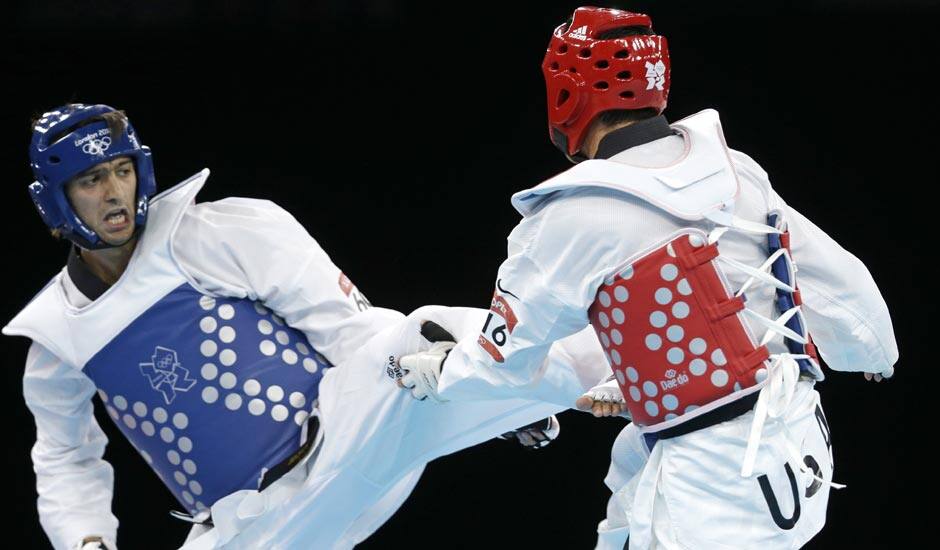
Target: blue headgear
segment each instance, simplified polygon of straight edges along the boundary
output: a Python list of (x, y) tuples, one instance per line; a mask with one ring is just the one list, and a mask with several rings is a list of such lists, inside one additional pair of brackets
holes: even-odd
[[(100, 163), (122, 156), (129, 156), (135, 161), (137, 177), (137, 197), (135, 225), (139, 230), (146, 224), (149, 197), (156, 191), (150, 148), (141, 145), (133, 128), (128, 121), (121, 135), (112, 135), (107, 123), (102, 120), (81, 126), (87, 120), (116, 110), (106, 105), (69, 104), (46, 113), (35, 124), (29, 152), (30, 162), (36, 181), (29, 186), (31, 196), (43, 220), (49, 228), (58, 230), (62, 235), (85, 249), (99, 249), (111, 246), (81, 220), (72, 207), (66, 195), (65, 185), (70, 179)], [(50, 140), (54, 136), (60, 136), (54, 141)]]

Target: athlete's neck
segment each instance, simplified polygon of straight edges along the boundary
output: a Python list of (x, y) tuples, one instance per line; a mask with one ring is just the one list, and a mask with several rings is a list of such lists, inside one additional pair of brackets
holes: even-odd
[(607, 125), (597, 119), (592, 122), (584, 139), (581, 151), (588, 159), (593, 159), (597, 153), (598, 147), (602, 139), (610, 133), (621, 128), (631, 125), (635, 122), (631, 120), (612, 125)]
[(114, 284), (124, 273), (137, 244), (137, 237), (135, 236), (121, 246), (94, 250), (81, 249), (80, 254), (83, 261), (93, 274), (109, 286)]

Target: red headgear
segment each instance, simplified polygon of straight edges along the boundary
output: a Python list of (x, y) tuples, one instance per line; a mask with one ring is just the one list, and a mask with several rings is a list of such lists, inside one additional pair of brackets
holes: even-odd
[[(659, 113), (665, 109), (670, 82), (670, 65), (666, 38), (652, 33), (651, 20), (647, 15), (605, 8), (582, 7), (575, 10), (570, 26), (564, 23), (555, 29), (542, 65), (547, 87), (549, 128), (552, 142), (569, 156), (574, 156), (581, 147), (587, 128), (597, 115), (607, 110), (653, 108)], [(595, 37), (625, 27), (639, 27), (647, 29), (649, 34), (640, 33), (619, 38), (599, 39)]]

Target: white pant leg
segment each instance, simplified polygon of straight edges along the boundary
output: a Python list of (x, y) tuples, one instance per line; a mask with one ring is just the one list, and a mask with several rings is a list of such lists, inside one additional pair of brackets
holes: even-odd
[[(324, 439), (322, 447), (304, 486), (292, 499), (259, 518), (225, 548), (345, 548), (349, 544), (348, 531), (357, 529), (357, 520), (365, 513), (383, 515), (374, 506), (407, 475), (430, 460), (490, 439), (499, 434), (546, 417), (563, 409), (561, 405), (518, 399), (439, 404), (416, 401), (387, 377), (385, 369), (388, 358), (428, 347), (419, 334), (419, 321), (431, 318), (457, 335), (467, 332), (475, 334), (485, 317), (485, 311), (455, 308), (422, 308), (401, 323), (378, 334), (347, 363), (328, 372), (320, 386), (320, 410)], [(584, 389), (575, 377), (548, 372), (532, 395), (578, 395)], [(395, 508), (405, 499), (388, 499)]]
[(823, 527), (828, 500), (829, 485), (819, 483), (790, 463), (786, 445), (788, 440), (798, 449), (805, 462), (814, 464), (824, 479), (832, 480), (832, 461), (829, 445), (829, 435), (817, 394), (811, 382), (802, 381), (787, 412), (782, 419), (767, 422), (764, 428), (753, 477), (741, 478), (740, 471), (753, 413), (695, 432), (657, 443), (637, 488), (631, 520), (630, 548), (712, 548), (722, 550), (745, 548), (799, 548)]
[(634, 424), (628, 424), (618, 435), (613, 444), (611, 454), (611, 464), (604, 482), (612, 493), (608, 502), (606, 518), (600, 522), (597, 529), (598, 535), (596, 550), (620, 550), (624, 548), (629, 534), (630, 513), (640, 474), (649, 459), (649, 452), (640, 433)]

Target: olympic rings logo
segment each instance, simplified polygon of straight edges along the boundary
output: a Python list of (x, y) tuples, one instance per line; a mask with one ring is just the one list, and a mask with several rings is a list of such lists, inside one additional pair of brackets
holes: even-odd
[(85, 143), (82, 147), (82, 151), (87, 154), (94, 155), (103, 155), (106, 150), (110, 147), (111, 139), (108, 135), (99, 139), (93, 139)]

